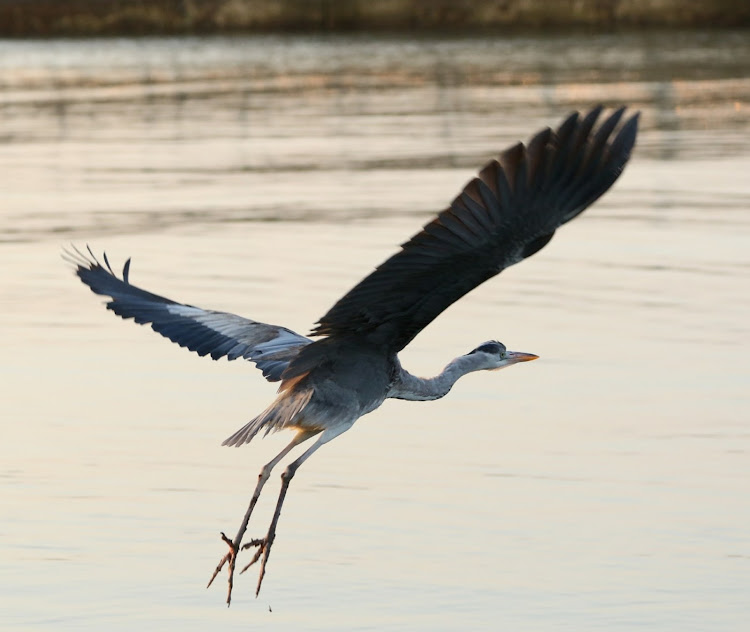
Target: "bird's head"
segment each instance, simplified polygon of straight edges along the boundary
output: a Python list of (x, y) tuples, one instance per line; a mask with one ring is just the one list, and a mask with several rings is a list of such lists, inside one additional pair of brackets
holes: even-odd
[(476, 357), (479, 364), (479, 369), (490, 370), (496, 370), (510, 366), (519, 362), (524, 362), (534, 360), (539, 357), (533, 354), (520, 352), (508, 351), (504, 345), (497, 341), (488, 341), (483, 343), (473, 350), (467, 355)]

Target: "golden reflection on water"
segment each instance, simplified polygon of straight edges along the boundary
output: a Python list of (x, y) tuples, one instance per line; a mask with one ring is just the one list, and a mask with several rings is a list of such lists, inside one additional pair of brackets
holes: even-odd
[[(693, 61), (689, 68), (675, 52), (641, 55), (637, 38), (518, 40), (517, 66), (491, 61), (507, 42), (287, 40), (148, 40), (135, 49), (118, 40), (100, 60), (90, 53), (106, 42), (3, 43), (6, 78), (0, 101), (0, 164), (3, 170), (0, 336), (4, 390), (0, 471), (3, 627), (198, 629), (231, 623), (288, 629), (587, 629), (734, 630), (750, 617), (745, 594), (750, 586), (748, 371), (748, 225), (747, 78), (735, 70), (749, 52), (732, 36), (688, 43), (677, 34), (670, 43)], [(133, 255), (132, 282), (171, 298), (306, 330), (332, 302), (443, 206), (492, 152), (597, 100), (631, 103), (645, 113), (637, 154), (616, 189), (580, 220), (560, 231), (548, 248), (453, 306), (406, 350), (402, 360), (414, 373), (430, 374), (487, 338), (542, 356), (531, 365), (464, 378), (446, 399), (429, 403), (388, 402), (310, 460), (293, 483), (261, 599), (251, 599), (252, 578), (240, 577), (232, 611), (223, 611), (223, 589), (202, 590), (223, 549), (217, 531), (236, 529), (258, 469), (286, 440), (278, 435), (234, 451), (219, 442), (267, 404), (275, 391), (251, 366), (198, 359), (142, 328), (114, 319), (58, 259), (60, 246), (71, 240), (107, 250), (114, 265)], [(265, 525), (275, 492), (270, 490), (255, 524)]]

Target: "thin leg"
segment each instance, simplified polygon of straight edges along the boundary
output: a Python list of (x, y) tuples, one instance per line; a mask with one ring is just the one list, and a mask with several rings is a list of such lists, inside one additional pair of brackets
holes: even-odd
[(345, 426), (325, 431), (313, 445), (309, 448), (297, 459), (287, 466), (281, 476), (282, 484), (275, 511), (266, 537), (260, 540), (254, 541), (249, 545), (258, 546), (258, 550), (252, 560), (241, 570), (242, 574), (259, 559), (262, 553), (262, 559), (256, 591), (256, 597), (258, 596), (264, 577), (267, 563), (276, 534), (276, 529), (289, 484), (298, 469), (317, 449), (349, 428)]
[[(240, 549), (240, 545), (246, 531), (248, 523), (263, 488), (273, 468), (295, 447), (318, 433), (320, 431), (300, 431), (282, 451), (261, 469), (256, 487), (249, 506), (233, 542), (221, 531), (222, 540), (229, 546), (229, 551), (220, 561), (207, 585), (209, 587), (224, 565), (228, 562), (228, 584), (227, 605), (231, 605), (231, 600), (233, 585), (233, 578), (236, 562), (236, 556)], [(252, 540), (250, 544), (261, 542), (257, 540)]]

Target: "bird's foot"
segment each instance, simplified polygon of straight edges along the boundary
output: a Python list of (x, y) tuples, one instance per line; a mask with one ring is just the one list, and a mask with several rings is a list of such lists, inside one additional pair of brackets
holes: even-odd
[(256, 596), (258, 595), (265, 571), (265, 566), (268, 555), (263, 553), (270, 550), (270, 546), (268, 543), (268, 538), (254, 539), (240, 547), (227, 537), (225, 533), (221, 532), (221, 538), (228, 546), (229, 550), (220, 561), (213, 573), (207, 585), (207, 588), (211, 586), (215, 578), (226, 564), (228, 564), (228, 582), (227, 605), (229, 606), (231, 602), (233, 587), (233, 581), (236, 564), (236, 559), (238, 552), (249, 548), (258, 547), (251, 561), (240, 571), (240, 575), (245, 572), (263, 556), (263, 561), (261, 567), (261, 571), (256, 592)]
[(242, 546), (241, 550), (245, 550), (254, 547), (258, 548), (249, 563), (244, 566), (240, 572), (241, 575), (262, 558), (256, 590), (256, 597), (258, 597), (265, 574), (267, 561), (270, 554), (271, 547), (275, 538), (275, 534), (272, 529), (264, 538), (258, 539), (254, 539)]
[(257, 547), (257, 550), (249, 563), (244, 566), (240, 572), (242, 574), (258, 561), (263, 554), (267, 547), (267, 538), (263, 538), (259, 539), (253, 539), (249, 542), (241, 546), (241, 550), (246, 550), (250, 548)]
[(236, 557), (238, 550), (238, 546), (221, 531), (221, 539), (228, 545), (229, 550), (220, 561), (213, 573), (206, 587), (210, 587), (216, 577), (223, 567), (228, 563), (228, 583), (227, 606), (231, 605), (231, 601), (233, 586), (233, 579), (236, 562)]

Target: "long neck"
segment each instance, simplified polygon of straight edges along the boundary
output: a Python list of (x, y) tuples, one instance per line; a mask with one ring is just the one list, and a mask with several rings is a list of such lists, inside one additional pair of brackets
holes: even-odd
[(470, 354), (456, 358), (450, 362), (440, 374), (432, 378), (420, 378), (413, 375), (401, 367), (399, 375), (387, 397), (417, 401), (422, 401), (439, 399), (447, 394), (458, 379), (468, 373), (486, 368), (480, 365), (482, 359), (474, 355)]

